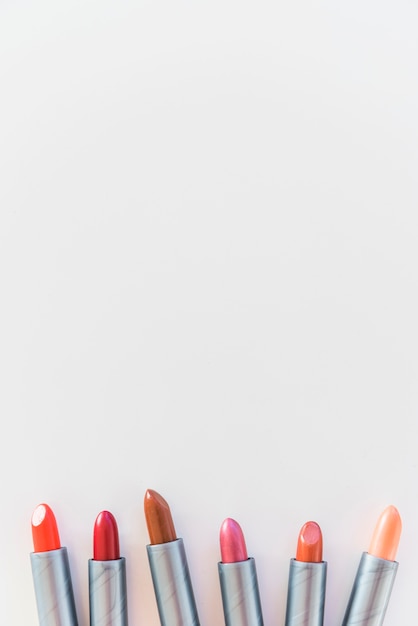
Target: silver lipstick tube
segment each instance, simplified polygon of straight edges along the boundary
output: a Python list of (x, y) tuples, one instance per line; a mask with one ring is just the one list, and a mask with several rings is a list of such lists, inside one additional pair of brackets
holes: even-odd
[(218, 563), (218, 569), (222, 599), (225, 622), (225, 626), (263, 626), (263, 620), (255, 562), (254, 558), (248, 558), (247, 560), (233, 563)]
[(395, 578), (398, 567), (398, 562), (379, 558), (364, 552), (361, 558), (343, 621), (341, 626), (382, 626)]
[(126, 561), (124, 557), (118, 559), (105, 561), (90, 559), (88, 563), (89, 591), (90, 626), (128, 626), (127, 598), (126, 575)]
[(327, 564), (325, 561), (315, 563), (299, 561), (291, 558), (290, 563), (285, 626), (323, 626), (326, 586)]
[(64, 546), (50, 551), (30, 553), (30, 558), (40, 626), (78, 626), (73, 590), (70, 571), (67, 550)]
[(163, 544), (147, 545), (147, 551), (161, 625), (162, 626), (199, 626), (199, 620), (188, 566), (183, 541), (180, 537), (175, 540)]

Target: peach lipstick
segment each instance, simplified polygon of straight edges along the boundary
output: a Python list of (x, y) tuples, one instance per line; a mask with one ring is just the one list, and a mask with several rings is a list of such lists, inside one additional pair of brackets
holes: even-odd
[(301, 529), (298, 537), (296, 557), (290, 560), (285, 626), (323, 626), (326, 584), (327, 564), (322, 558), (322, 547), (323, 543), (321, 529), (315, 521), (308, 521)]
[(343, 621), (341, 626), (382, 626), (397, 572), (398, 564), (395, 560), (401, 534), (402, 524), (400, 516), (396, 508), (390, 504), (381, 514), (376, 525), (368, 551), (363, 553), (359, 565)]
[(240, 525), (233, 518), (226, 518), (222, 524), (220, 532), (220, 538), (221, 560), (218, 564), (218, 569), (225, 622), (225, 626), (263, 626), (263, 620), (255, 562), (254, 558), (248, 557), (245, 539)]
[(177, 537), (169, 505), (162, 496), (152, 489), (146, 491), (144, 502), (144, 510), (150, 541), (147, 551), (152, 579), (157, 603), (161, 626), (199, 626), (199, 622), (183, 540)]
[(31, 523), (34, 549), (30, 556), (39, 621), (40, 626), (78, 626), (67, 549), (61, 546), (58, 529), (54, 513), (47, 504), (39, 504), (33, 512)]
[(108, 511), (102, 511), (96, 518), (93, 534), (93, 558), (88, 561), (90, 626), (128, 626), (126, 574), (126, 563), (125, 558), (120, 556), (118, 527), (114, 516)]

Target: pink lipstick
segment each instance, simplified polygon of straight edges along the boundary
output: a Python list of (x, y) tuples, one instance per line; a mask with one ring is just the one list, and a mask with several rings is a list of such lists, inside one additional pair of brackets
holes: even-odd
[(220, 540), (221, 560), (218, 564), (218, 569), (223, 607), (225, 623), (226, 626), (263, 626), (263, 620), (255, 562), (254, 558), (248, 556), (245, 539), (240, 525), (233, 518), (226, 518), (222, 524), (220, 531)]

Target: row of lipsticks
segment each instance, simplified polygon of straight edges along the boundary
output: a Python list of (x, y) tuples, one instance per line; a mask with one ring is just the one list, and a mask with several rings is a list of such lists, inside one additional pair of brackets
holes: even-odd
[[(177, 537), (170, 509), (164, 498), (154, 490), (147, 490), (144, 502), (145, 515), (150, 541), (147, 551), (161, 626), (200, 626), (183, 540)], [(67, 551), (61, 544), (55, 516), (48, 504), (39, 504), (32, 515), (32, 530), (34, 550), (31, 554), (31, 564), (40, 626), (78, 626)], [(397, 509), (390, 505), (382, 513), (376, 525), (368, 551), (362, 555), (343, 621), (342, 626), (382, 626), (398, 565), (395, 559), (400, 537), (402, 523)], [(102, 511), (96, 519), (93, 536), (93, 558), (89, 560), (89, 592), (90, 626), (128, 626), (127, 596), (125, 558), (120, 556), (118, 529), (114, 516), (108, 511)], [(228, 518), (222, 524), (220, 534), (221, 560), (218, 565), (223, 608), (226, 626), (264, 626), (254, 558), (248, 556), (245, 540), (241, 527), (235, 520)], [(298, 538), (296, 556), (290, 563), (285, 626), (323, 626), (327, 565), (322, 556), (322, 534), (317, 522), (309, 521), (302, 527)]]

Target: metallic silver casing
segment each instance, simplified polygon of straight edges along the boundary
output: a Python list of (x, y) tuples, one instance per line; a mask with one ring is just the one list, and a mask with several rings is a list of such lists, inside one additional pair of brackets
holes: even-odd
[(161, 626), (199, 626), (199, 621), (183, 541), (180, 537), (173, 541), (161, 544), (147, 545), (147, 551), (160, 619)]
[(64, 546), (55, 550), (31, 553), (30, 557), (40, 626), (78, 626), (70, 571), (67, 550)]
[(364, 552), (361, 558), (343, 621), (341, 626), (382, 626), (398, 567), (398, 562), (379, 558)]
[(263, 620), (255, 562), (254, 558), (249, 557), (247, 560), (234, 563), (218, 563), (218, 568), (222, 599), (225, 622), (225, 626), (263, 626)]
[(285, 626), (323, 626), (326, 585), (327, 563), (324, 561), (318, 563), (304, 562), (291, 558), (290, 563)]
[(124, 557), (118, 559), (105, 561), (90, 559), (88, 563), (90, 622), (90, 626), (128, 626), (127, 598), (126, 575), (126, 561)]

